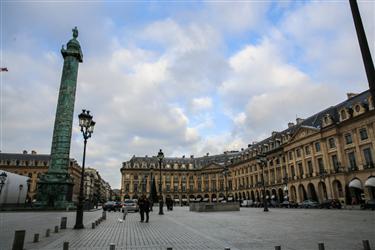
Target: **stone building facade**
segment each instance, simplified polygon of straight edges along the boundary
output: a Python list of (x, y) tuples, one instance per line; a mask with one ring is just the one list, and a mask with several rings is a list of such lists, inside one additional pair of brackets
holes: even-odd
[[(50, 155), (44, 154), (39, 154), (35, 151), (28, 153), (25, 149), (22, 154), (20, 153), (0, 153), (0, 169), (17, 174), (30, 177), (30, 180), (28, 186), (28, 190), (27, 199), (32, 201), (36, 199), (37, 189), (37, 183), (41, 175), (47, 173), (51, 158)], [(81, 168), (78, 163), (74, 159), (70, 159), (69, 164), (68, 171), (74, 180), (73, 192), (72, 199), (73, 202), (78, 202), (80, 180), (81, 174)]]
[(92, 207), (92, 205), (96, 205), (99, 203), (103, 203), (109, 200), (110, 200), (111, 187), (110, 186), (105, 180), (103, 180), (99, 173), (96, 169), (90, 167), (85, 169), (84, 184), (84, 192), (86, 201), (90, 203)]
[[(219, 155), (198, 157), (164, 158), (161, 169), (163, 198), (169, 197), (182, 204), (194, 201), (205, 201), (218, 202), (224, 199), (233, 200), (239, 200), (250, 199), (254, 201), (262, 199), (263, 175), (266, 188), (266, 197), (271, 200), (281, 202), (286, 199), (293, 202), (301, 202), (307, 198), (321, 202), (328, 199), (337, 199), (346, 204), (357, 204), (366, 200), (375, 199), (375, 166), (374, 162), (375, 136), (375, 111), (369, 90), (359, 94), (348, 94), (348, 99), (341, 103), (326, 109), (305, 119), (297, 118), (296, 123), (289, 123), (288, 128), (280, 132), (272, 132), (271, 136), (259, 142), (250, 144), (247, 148), (240, 151), (225, 152)], [(155, 179), (157, 191), (159, 194), (160, 168), (156, 157), (133, 157), (128, 161), (123, 163), (121, 170), (122, 177), (121, 184), (121, 199), (136, 198), (142, 193), (150, 194), (152, 179)], [(264, 161), (259, 161), (260, 155)]]

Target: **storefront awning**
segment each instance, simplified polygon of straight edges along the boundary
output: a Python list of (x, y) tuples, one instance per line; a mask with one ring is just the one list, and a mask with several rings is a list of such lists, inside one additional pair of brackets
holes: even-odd
[(216, 198), (214, 198), (211, 200), (216, 201)]
[(285, 186), (283, 190), (286, 191), (288, 191), (288, 186)]
[(228, 197), (228, 201), (234, 200), (233, 199), (233, 197)]
[(272, 194), (271, 199), (275, 199), (275, 195), (273, 195)]
[(179, 199), (174, 199), (175, 202), (179, 202)]
[(188, 200), (185, 198), (183, 198), (182, 201), (185, 202)]
[(225, 199), (223, 197), (218, 197), (220, 198), (217, 200), (221, 201)]
[(375, 176), (374, 178), (373, 176), (369, 178), (365, 183), (365, 187), (375, 187)]
[(210, 199), (208, 198), (204, 198), (203, 201), (208, 201)]
[(349, 188), (354, 188), (363, 189), (362, 186), (362, 185), (359, 179), (354, 179), (349, 183), (348, 187), (349, 185)]

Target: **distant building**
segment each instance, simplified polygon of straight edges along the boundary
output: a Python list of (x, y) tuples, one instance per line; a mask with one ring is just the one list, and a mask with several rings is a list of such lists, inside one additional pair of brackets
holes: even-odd
[(109, 200), (110, 198), (111, 187), (110, 186), (107, 182), (102, 179), (99, 173), (96, 169), (90, 167), (85, 169), (84, 184), (84, 191), (85, 197), (88, 202), (93, 205), (95, 205), (98, 203), (103, 203)]
[[(266, 197), (275, 202), (286, 200), (297, 202), (310, 199), (320, 202), (329, 199), (338, 199), (347, 204), (357, 204), (375, 198), (375, 166), (374, 162), (375, 136), (375, 111), (372, 98), (368, 90), (360, 94), (350, 94), (344, 102), (326, 109), (305, 119), (297, 118), (296, 123), (289, 123), (288, 128), (280, 132), (272, 132), (271, 136), (261, 141), (249, 144), (247, 148), (240, 151), (228, 152), (213, 156), (172, 158), (167, 156), (163, 161), (162, 172), (162, 190), (164, 198), (169, 197), (180, 203), (187, 203), (193, 201), (207, 201), (216, 202), (226, 198), (230, 200), (237, 200), (250, 199), (259, 202), (262, 198), (262, 175), (266, 189)], [(160, 173), (157, 157), (134, 157), (122, 164), (121, 199), (135, 198), (144, 193), (150, 195), (151, 181), (155, 177), (157, 192), (159, 188)], [(261, 155), (265, 158), (265, 167), (258, 160)]]
[[(25, 176), (30, 178), (30, 187), (27, 194), (27, 199), (35, 200), (37, 192), (37, 183), (40, 176), (48, 171), (48, 169), (50, 162), (50, 155), (44, 154), (39, 154), (35, 151), (28, 153), (25, 149), (22, 154), (12, 153), (0, 153), (0, 169), (13, 173)], [(73, 202), (78, 202), (80, 180), (81, 174), (81, 168), (78, 164), (75, 159), (70, 159), (68, 171), (74, 180), (73, 194), (72, 198)]]

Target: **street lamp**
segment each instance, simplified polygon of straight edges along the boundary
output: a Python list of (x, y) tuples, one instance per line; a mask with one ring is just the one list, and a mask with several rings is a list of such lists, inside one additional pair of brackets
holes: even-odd
[(162, 175), (162, 162), (164, 158), (164, 155), (161, 149), (160, 150), (157, 156), (159, 163), (160, 171), (159, 188), (159, 215), (163, 215), (163, 204), (162, 187), (162, 181), (161, 183)]
[(0, 194), (1, 196), (2, 189), (5, 184), (5, 182), (7, 178), (7, 174), (6, 172), (2, 172), (0, 175)]
[(228, 190), (227, 179), (228, 171), (229, 173), (228, 167), (229, 166), (225, 165), (223, 170), (222, 172), (224, 176), (225, 186), (225, 195), (227, 202), (228, 200)]
[(264, 212), (269, 212), (268, 207), (266, 195), (265, 183), (264, 176), (264, 169), (266, 165), (266, 157), (263, 155), (259, 155), (256, 160), (260, 167), (261, 167), (262, 171), (261, 178), (262, 178), (261, 183), (262, 181), (263, 191), (263, 198)]
[(84, 181), (85, 165), (86, 149), (87, 139), (91, 137), (92, 134), (94, 129), (95, 123), (92, 119), (93, 118), (90, 114), (90, 111), (86, 110), (82, 110), (82, 113), (78, 115), (79, 119), (79, 126), (81, 127), (81, 131), (83, 135), (84, 141), (83, 161), (82, 166), (80, 185), (80, 190), (77, 208), (76, 219), (76, 223), (74, 227), (74, 229), (82, 229), (84, 228), (83, 221), (83, 202), (84, 198), (83, 189)]

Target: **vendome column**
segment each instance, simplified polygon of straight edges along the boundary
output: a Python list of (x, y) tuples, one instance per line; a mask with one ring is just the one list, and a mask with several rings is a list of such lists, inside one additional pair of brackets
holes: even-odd
[(47, 207), (64, 208), (73, 206), (72, 200), (73, 188), (73, 180), (68, 172), (69, 164), (69, 158), (71, 142), (72, 128), (76, 90), (78, 70), (79, 63), (81, 63), (83, 57), (80, 45), (77, 40), (78, 34), (76, 26), (73, 30), (73, 38), (67, 44), (67, 48), (62, 47), (61, 51), (64, 61), (57, 106), (52, 140), (50, 164), (47, 173), (41, 177), (38, 183), (38, 188), (37, 205)]

